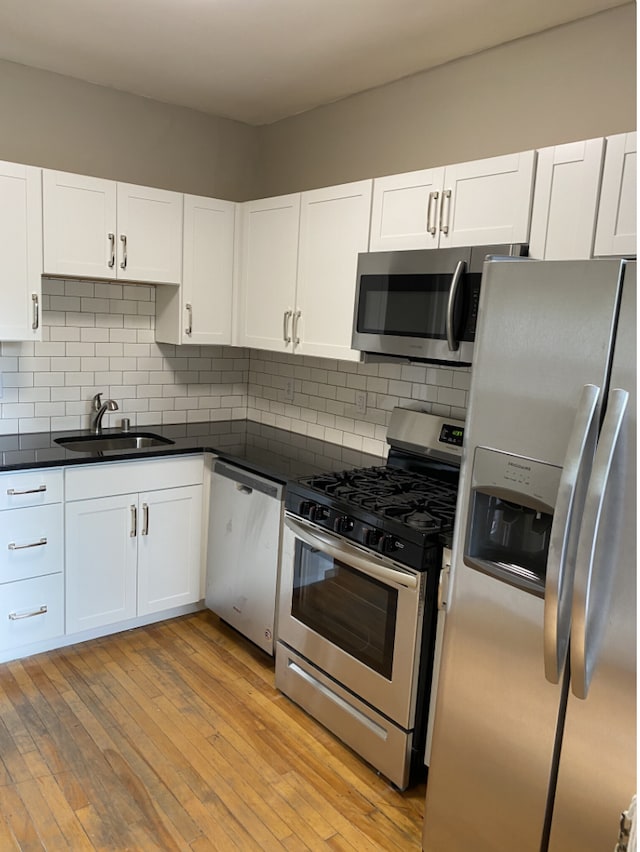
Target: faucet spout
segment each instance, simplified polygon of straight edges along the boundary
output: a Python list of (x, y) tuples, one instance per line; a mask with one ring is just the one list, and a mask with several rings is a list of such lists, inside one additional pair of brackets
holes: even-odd
[(118, 403), (111, 399), (106, 400), (103, 404), (101, 401), (102, 394), (99, 393), (94, 396), (92, 403), (95, 413), (92, 419), (91, 427), (93, 432), (98, 434), (102, 432), (102, 420), (106, 411), (115, 411), (119, 409)]

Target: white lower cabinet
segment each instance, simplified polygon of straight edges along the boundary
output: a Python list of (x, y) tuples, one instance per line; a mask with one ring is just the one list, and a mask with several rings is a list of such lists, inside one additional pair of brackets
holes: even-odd
[(64, 635), (63, 513), (62, 498), (62, 472), (58, 470), (36, 470), (27, 472), (10, 472), (0, 475), (0, 657), (12, 656), (9, 651)]
[[(203, 560), (201, 552), (203, 458), (199, 457), (184, 460), (177, 459), (93, 465), (67, 471), (67, 496), (65, 526), (66, 544), (66, 633), (70, 635), (195, 602), (199, 599)], [(164, 481), (172, 487), (157, 487)], [(153, 487), (142, 491), (145, 482)]]

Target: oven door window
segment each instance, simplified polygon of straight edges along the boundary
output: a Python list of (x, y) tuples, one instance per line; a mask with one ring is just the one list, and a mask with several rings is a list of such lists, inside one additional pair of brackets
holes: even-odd
[(398, 599), (397, 590), (297, 540), (292, 602), (292, 615), (327, 640), (386, 678), (391, 680)]

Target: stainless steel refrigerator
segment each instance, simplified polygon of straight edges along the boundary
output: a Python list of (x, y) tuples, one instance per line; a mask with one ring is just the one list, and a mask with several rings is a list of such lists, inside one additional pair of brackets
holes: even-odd
[(564, 262), (493, 259), (485, 263), (453, 547), (453, 574), (444, 638), (424, 820), (423, 849), (429, 852), (613, 852), (621, 815), (636, 791), (636, 263), (619, 260)]

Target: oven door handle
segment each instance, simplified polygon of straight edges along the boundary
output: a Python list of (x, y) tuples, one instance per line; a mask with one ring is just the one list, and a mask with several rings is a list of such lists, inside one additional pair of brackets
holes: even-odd
[(287, 516), (284, 523), (294, 534), (308, 545), (344, 562), (348, 565), (375, 579), (385, 582), (393, 582), (410, 589), (416, 589), (418, 585), (418, 578), (413, 574), (404, 571), (398, 567), (391, 567), (374, 554), (363, 555), (356, 548), (329, 535), (322, 534), (315, 528), (310, 529), (307, 525), (299, 522)]

